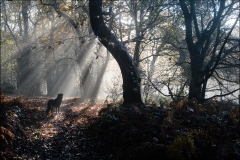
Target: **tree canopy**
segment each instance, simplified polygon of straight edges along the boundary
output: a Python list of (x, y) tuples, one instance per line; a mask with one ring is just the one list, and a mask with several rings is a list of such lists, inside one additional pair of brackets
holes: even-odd
[[(53, 1), (42, 0), (38, 1), (3, 1), (2, 6), (2, 13), (1, 60), (1, 84), (4, 91), (25, 94), (47, 94), (53, 96), (58, 92), (66, 91), (69, 96), (79, 95), (94, 102), (98, 94), (111, 99), (113, 91), (122, 86), (122, 90), (114, 95), (119, 101), (122, 93), (123, 103), (146, 103), (153, 101), (160, 103), (162, 97), (175, 100), (187, 98), (190, 100), (195, 99), (201, 103), (212, 98), (237, 101), (239, 89), (239, 79), (238, 75), (239, 67), (239, 37), (238, 28), (239, 12), (238, 14), (239, 5), (237, 1), (186, 1), (188, 0), (170, 1), (153, 0), (147, 1), (140, 0), (128, 1), (103, 1), (99, 0), (89, 1)], [(114, 85), (107, 84), (117, 77), (123, 77)], [(108, 49), (112, 56), (106, 53)]]

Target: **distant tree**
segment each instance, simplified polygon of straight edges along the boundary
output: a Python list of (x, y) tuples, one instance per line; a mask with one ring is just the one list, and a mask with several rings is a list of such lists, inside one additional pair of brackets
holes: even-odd
[[(32, 78), (31, 79), (36, 68), (35, 64), (37, 64), (32, 61), (32, 54), (31, 56), (32, 50), (31, 38), (30, 34), (32, 33), (29, 28), (33, 27), (32, 28), (34, 31), (36, 27), (35, 22), (37, 22), (40, 20), (38, 18), (34, 19), (34, 22), (30, 17), (29, 9), (30, 11), (32, 6), (30, 1), (26, 1), (22, 0), (23, 1), (13, 2), (8, 2), (6, 1), (2, 3), (3, 6), (4, 24), (8, 30), (13, 39), (17, 49), (15, 57), (12, 57), (12, 61), (16, 60), (17, 64), (15, 70), (16, 68), (16, 78), (17, 82), (16, 84), (18, 92), (24, 94), (40, 94), (40, 82), (37, 77), (36, 78), (34, 82)], [(9, 9), (10, 10), (11, 8), (12, 12), (10, 13)], [(31, 27), (31, 23), (33, 24)], [(14, 27), (17, 26), (19, 27)]]
[[(164, 13), (164, 10), (167, 10), (169, 1), (164, 1), (160, 0), (148, 1), (142, 0), (138, 1), (134, 0), (129, 0), (131, 1), (125, 1), (129, 9), (129, 13), (132, 18), (133, 23), (131, 27), (134, 32), (135, 32), (135, 36), (133, 39), (129, 39), (129, 40), (125, 42), (133, 42), (135, 43), (134, 50), (134, 59), (137, 67), (140, 67), (139, 66), (141, 59), (140, 57), (142, 52), (144, 49), (144, 45), (150, 44), (155, 40), (161, 38), (154, 33), (156, 29), (156, 28), (160, 28), (163, 23), (166, 22), (169, 17), (169, 16)], [(119, 4), (122, 5), (122, 3)]]

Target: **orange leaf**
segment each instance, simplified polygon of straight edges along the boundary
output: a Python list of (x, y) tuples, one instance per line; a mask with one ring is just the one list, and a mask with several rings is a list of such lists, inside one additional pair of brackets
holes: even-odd
[(44, 42), (48, 40), (48, 38), (44, 37), (40, 39), (42, 40), (40, 41)]

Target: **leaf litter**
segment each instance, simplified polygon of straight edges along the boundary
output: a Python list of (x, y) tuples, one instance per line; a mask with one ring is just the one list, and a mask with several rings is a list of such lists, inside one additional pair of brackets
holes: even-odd
[(160, 159), (204, 159), (240, 159), (239, 106), (213, 101), (203, 104), (198, 104), (194, 101), (190, 102), (184, 101), (171, 102), (168, 106), (160, 107), (154, 105), (148, 105), (144, 106), (135, 104), (123, 106), (116, 104), (108, 104), (101, 101), (94, 104), (88, 101), (81, 102), (79, 97), (64, 99), (59, 114), (54, 113), (48, 116), (45, 113), (48, 97), (28, 97), (24, 96), (18, 97), (9, 96), (1, 94), (1, 122), (0, 135), (1, 159), (106, 159)]

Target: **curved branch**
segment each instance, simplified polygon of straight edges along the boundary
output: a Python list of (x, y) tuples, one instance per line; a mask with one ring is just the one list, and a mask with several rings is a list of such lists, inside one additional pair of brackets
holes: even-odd
[(122, 104), (135, 103), (139, 103), (143, 104), (141, 98), (140, 86), (139, 84), (141, 80), (141, 78), (139, 77), (137, 69), (132, 58), (127, 51), (127, 50), (124, 44), (119, 41), (115, 35), (111, 33), (111, 32), (106, 25), (103, 18), (102, 5), (102, 0), (89, 0), (89, 4), (90, 20), (93, 32), (104, 46), (105, 46), (115, 59), (117, 62), (120, 68), (122, 74), (123, 82), (123, 95), (124, 103)]
[(204, 101), (205, 101), (218, 97), (222, 97), (227, 96), (236, 92), (240, 90), (240, 88), (239, 88), (237, 89), (236, 89), (228, 93), (219, 95), (215, 95), (209, 98), (204, 99)]

